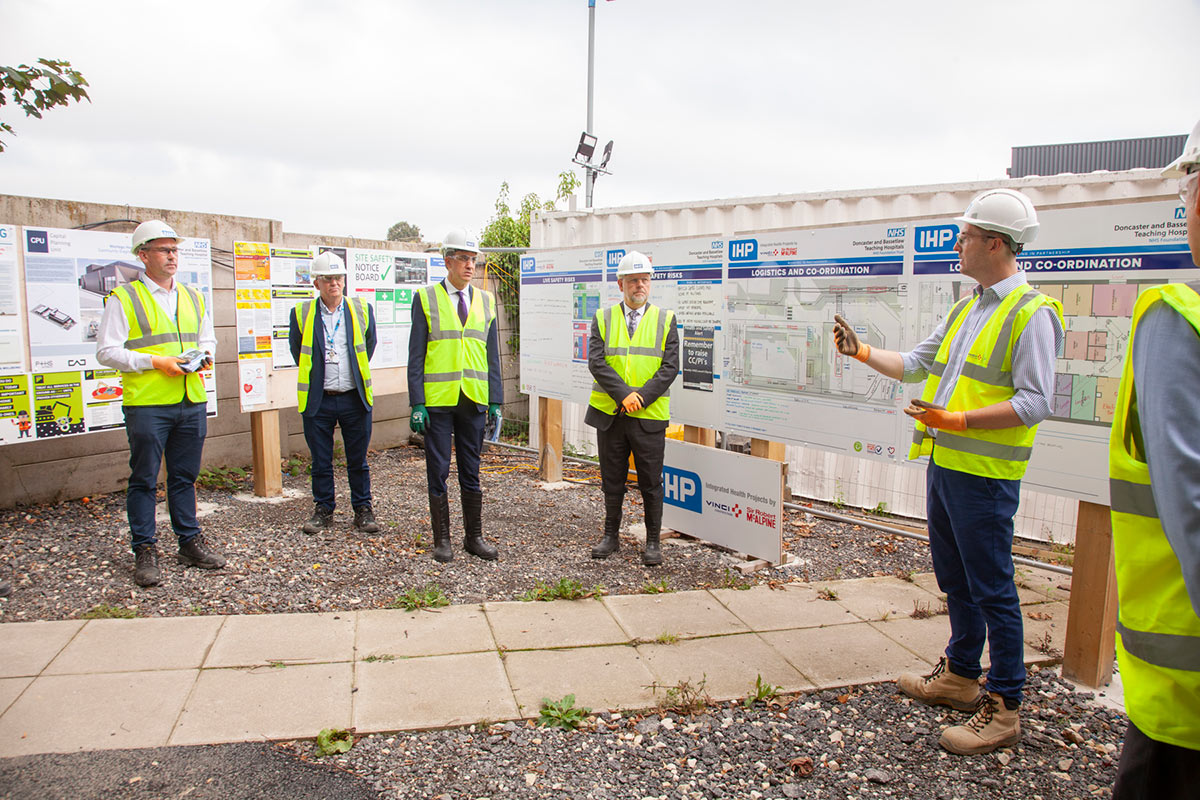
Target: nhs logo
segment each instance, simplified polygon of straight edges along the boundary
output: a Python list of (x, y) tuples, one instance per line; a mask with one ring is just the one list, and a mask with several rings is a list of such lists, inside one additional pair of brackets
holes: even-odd
[(729, 243), (729, 261), (750, 261), (757, 260), (757, 239), (744, 239), (742, 240), (731, 240)]
[(46, 231), (30, 230), (26, 230), (26, 237), (27, 241), (26, 250), (31, 253), (48, 253), (48, 236)]
[(663, 470), (664, 486), (664, 502), (669, 504), (698, 514), (702, 513), (702, 487), (699, 475), (690, 471), (664, 466)]
[(1174, 219), (1178, 220), (1182, 219), (1186, 219), (1184, 207), (1176, 207), (1174, 215)]
[(895, 227), (887, 229), (886, 238), (892, 238), (903, 237), (906, 231), (906, 227)]
[(942, 225), (938, 226), (920, 227), (915, 228), (915, 252), (931, 252), (952, 250), (959, 232), (956, 225)]
[(533, 272), (535, 271), (536, 263), (536, 257), (520, 257), (520, 270), (522, 273)]
[(626, 253), (625, 249), (607, 250), (607, 267), (614, 268), (620, 265), (619, 263)]

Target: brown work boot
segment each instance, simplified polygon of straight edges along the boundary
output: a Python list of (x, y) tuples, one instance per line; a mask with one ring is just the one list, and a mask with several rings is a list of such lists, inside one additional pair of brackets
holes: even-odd
[(158, 552), (155, 543), (139, 545), (135, 550), (135, 568), (134, 579), (137, 586), (147, 587), (159, 584), (161, 580)]
[(975, 713), (965, 724), (948, 728), (943, 733), (940, 739), (941, 746), (952, 753), (967, 755), (987, 753), (999, 748), (1014, 745), (1020, 740), (1021, 734), (1018, 709), (1008, 709), (1002, 697), (995, 693), (986, 693), (980, 697)]
[(974, 711), (980, 698), (981, 690), (977, 679), (963, 677), (949, 671), (947, 658), (943, 656), (930, 674), (922, 676), (915, 673), (902, 673), (896, 682), (903, 693), (912, 698), (931, 705), (946, 705), (961, 711)]

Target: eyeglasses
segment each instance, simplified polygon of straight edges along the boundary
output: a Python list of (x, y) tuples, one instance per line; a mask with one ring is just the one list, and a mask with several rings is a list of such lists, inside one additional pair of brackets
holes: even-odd
[(968, 238), (990, 239), (997, 239), (1001, 237), (995, 235), (981, 234), (976, 234), (964, 232), (959, 234), (956, 241), (959, 246), (963, 246)]
[(1179, 196), (1185, 208), (1191, 208), (1196, 204), (1198, 193), (1198, 189), (1200, 189), (1200, 166), (1184, 176), (1179, 183)]
[(317, 280), (326, 283), (342, 283), (346, 280), (344, 275), (332, 275), (330, 276), (317, 276)]
[(447, 256), (448, 259), (458, 261), (464, 263), (476, 263), (478, 257), (474, 254), (466, 253), (455, 253)]
[(155, 247), (144, 247), (140, 249), (149, 252), (153, 252), (168, 255), (177, 255), (179, 251), (179, 247), (168, 247), (159, 246)]

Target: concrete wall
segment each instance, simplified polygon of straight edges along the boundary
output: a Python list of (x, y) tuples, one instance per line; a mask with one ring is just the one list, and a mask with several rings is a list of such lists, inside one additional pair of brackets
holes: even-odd
[[(136, 223), (123, 220), (163, 219), (184, 235), (210, 239), (214, 252), (214, 321), (218, 340), (217, 369), (218, 417), (210, 420), (203, 466), (249, 466), (251, 460), (250, 415), (241, 413), (239, 403), (233, 273), (231, 267), (218, 265), (217, 260), (231, 265), (233, 241), (263, 241), (293, 247), (306, 247), (314, 243), (357, 248), (422, 251), (424, 245), (287, 232), (278, 220), (127, 206), (0, 195), (0, 222), (14, 225), (71, 228), (117, 219), (99, 230), (131, 233)], [(123, 430), (0, 447), (0, 507), (7, 508), (26, 503), (63, 500), (123, 489), (128, 478), (128, 445)], [(404, 443), (409, 438), (407, 393), (375, 397), (373, 447), (382, 448)], [(281, 412), (281, 447), (283, 454), (307, 453), (299, 416), (293, 409)], [(504, 357), (515, 381), (516, 357)]]

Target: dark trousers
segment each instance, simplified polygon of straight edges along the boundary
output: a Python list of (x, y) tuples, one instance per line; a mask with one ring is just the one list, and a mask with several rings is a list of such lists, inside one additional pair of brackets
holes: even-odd
[(1200, 751), (1158, 741), (1147, 736), (1130, 721), (1123, 746), (1114, 788), (1113, 800), (1192, 800), (1200, 795)]
[(664, 456), (665, 430), (650, 432), (645, 431), (637, 420), (618, 413), (607, 430), (597, 429), (598, 452), (601, 468), (602, 490), (606, 496), (624, 497), (629, 456), (633, 455), (639, 488), (644, 498), (662, 499), (663, 491), (662, 473)]
[(156, 543), (155, 513), (157, 476), (165, 458), (167, 474), (167, 501), (172, 527), (181, 543), (200, 533), (196, 512), (195, 482), (199, 474), (203, 445), (207, 429), (206, 408), (204, 404), (189, 405), (181, 403), (169, 406), (125, 406), (123, 410), (130, 449), (130, 477), (128, 482), (126, 506), (133, 548)]
[(985, 689), (1018, 702), (1025, 679), (1023, 627), (1012, 559), (1013, 519), (1019, 504), (1020, 481), (987, 478), (947, 469), (930, 462), (927, 473), (927, 513), (932, 561), (939, 588), (946, 594), (952, 634), (945, 652), (952, 672), (968, 679), (981, 675), (980, 661), (985, 640), (990, 646), (990, 666)]
[(333, 435), (335, 426), (340, 426), (344, 444), (352, 507), (356, 509), (371, 505), (371, 489), (367, 454), (372, 432), (372, 411), (365, 406), (355, 390), (337, 395), (323, 394), (316, 414), (302, 417), (304, 436), (312, 457), (311, 484), (315, 503), (331, 509), (335, 508), (335, 497), (333, 467)]
[(425, 444), (428, 492), (439, 497), (446, 495), (452, 438), (457, 459), (457, 469), (460, 491), (480, 493), (479, 469), (487, 410), (480, 410), (478, 405), (460, 392), (458, 404), (453, 407), (446, 406), (428, 407), (429, 421), (425, 435)]

